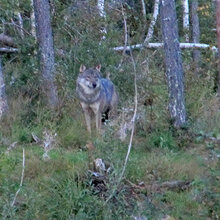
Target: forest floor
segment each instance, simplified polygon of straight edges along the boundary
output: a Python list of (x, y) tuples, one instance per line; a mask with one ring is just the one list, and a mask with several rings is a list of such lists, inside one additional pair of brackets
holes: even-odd
[[(159, 134), (159, 139), (153, 139), (154, 144), (158, 143), (156, 147), (151, 147), (149, 141), (142, 137), (135, 137), (124, 177), (120, 183), (118, 182), (122, 169), (127, 150), (128, 140), (122, 142), (113, 137), (110, 128), (102, 137), (96, 138), (88, 142), (81, 137), (74, 139), (74, 143), (69, 142), (69, 136), (66, 134), (66, 142), (69, 146), (62, 147), (59, 141), (48, 151), (48, 156), (45, 157), (45, 142), (37, 143), (36, 136), (28, 143), (15, 143), (7, 146), (7, 140), (2, 144), (0, 158), (0, 219), (100, 219), (171, 219), (220, 219), (220, 177), (219, 160), (220, 154), (219, 147), (220, 141), (216, 138), (208, 138), (201, 135), (191, 137), (183, 133), (171, 140), (163, 134)], [(106, 170), (98, 169), (94, 164), (96, 158), (102, 159)], [(175, 147), (175, 143), (184, 143), (181, 148)], [(23, 169), (24, 177), (20, 187)], [(15, 198), (16, 191), (20, 190)]]

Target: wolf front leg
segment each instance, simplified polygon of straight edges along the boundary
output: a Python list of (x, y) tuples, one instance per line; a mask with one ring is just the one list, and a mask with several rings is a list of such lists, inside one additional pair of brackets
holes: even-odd
[(100, 103), (98, 102), (96, 103), (95, 103), (90, 106), (95, 115), (96, 124), (96, 128), (99, 133), (100, 133), (101, 129), (101, 118)]
[(96, 114), (96, 128), (99, 133), (101, 132), (101, 114), (99, 110)]
[(84, 115), (85, 119), (88, 132), (91, 134), (91, 113), (89, 107), (90, 106), (86, 104), (82, 102), (81, 101), (81, 105), (83, 109), (84, 113)]

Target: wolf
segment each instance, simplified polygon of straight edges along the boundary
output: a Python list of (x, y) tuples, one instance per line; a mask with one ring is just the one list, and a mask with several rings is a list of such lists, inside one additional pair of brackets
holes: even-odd
[(76, 83), (76, 95), (79, 100), (81, 105), (84, 112), (85, 119), (88, 132), (91, 134), (91, 124), (92, 112), (95, 116), (96, 128), (99, 133), (101, 130), (102, 115), (105, 114), (108, 119), (108, 115), (113, 118), (116, 114), (119, 97), (115, 87), (111, 80), (106, 78), (102, 78), (100, 73), (101, 65), (99, 65), (94, 68), (87, 68), (81, 64), (78, 77)]

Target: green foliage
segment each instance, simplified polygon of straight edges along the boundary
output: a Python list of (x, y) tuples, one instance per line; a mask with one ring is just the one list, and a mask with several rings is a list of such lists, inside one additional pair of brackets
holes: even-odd
[[(26, 32), (23, 40), (18, 30), (11, 22), (12, 18), (17, 25), (16, 11), (21, 12), (24, 23), (24, 28), (29, 34), (31, 27), (30, 18), (31, 6), (28, 0), (15, 1), (2, 0), (0, 8), (2, 25), (0, 27), (1, 32), (13, 36), (17, 46), (21, 50), (16, 54), (3, 55), (4, 72), (10, 112), (1, 122), (0, 133), (0, 219), (127, 219), (146, 216), (150, 219), (161, 219), (166, 215), (179, 219), (217, 219), (220, 214), (218, 162), (216, 156), (218, 152), (216, 143), (205, 139), (205, 135), (220, 138), (220, 120), (218, 100), (216, 95), (217, 58), (209, 51), (203, 50), (198, 76), (194, 73), (191, 50), (182, 51), (185, 74), (185, 91), (188, 122), (186, 130), (176, 131), (170, 124), (168, 108), (168, 90), (164, 73), (163, 54), (161, 50), (154, 51), (145, 49), (132, 51), (135, 60), (137, 71), (138, 101), (138, 112), (134, 139), (124, 178), (110, 201), (105, 205), (106, 198), (112, 194), (120, 176), (126, 155), (129, 137), (123, 142), (118, 139), (117, 131), (123, 120), (129, 121), (133, 112), (134, 100), (134, 71), (130, 53), (114, 52), (111, 47), (124, 45), (124, 37), (123, 20), (120, 8), (114, 9), (106, 6), (107, 14), (106, 21), (99, 17), (95, 5), (97, 1), (88, 1), (91, 7), (77, 8), (78, 1), (51, 1), (52, 22), (56, 59), (56, 83), (60, 100), (58, 109), (54, 112), (47, 108), (45, 95), (41, 90), (41, 81), (36, 41)], [(115, 126), (104, 125), (104, 135), (97, 136), (93, 131), (92, 138), (88, 136), (82, 111), (78, 101), (75, 97), (75, 86), (80, 64), (92, 67), (101, 63), (103, 76), (109, 74), (116, 86), (120, 96), (119, 118)], [(142, 42), (146, 34), (148, 25), (152, 17), (154, 0), (146, 1), (147, 19), (143, 20), (140, 2), (133, 1), (134, 5), (124, 5), (129, 31), (129, 44)], [(201, 43), (215, 44), (215, 33), (209, 30), (215, 26), (212, 1), (199, 0), (199, 12), (201, 32)], [(101, 193), (94, 187), (89, 170), (93, 170), (93, 161), (97, 158), (102, 158), (111, 168), (111, 172), (106, 175), (105, 191)], [(51, 159), (47, 162), (42, 159), (44, 151), (41, 145), (35, 143), (32, 137), (32, 132), (43, 141), (45, 129), (57, 134), (56, 147), (48, 153)], [(187, 191), (155, 190), (154, 185), (173, 180), (184, 180), (192, 182)], [(22, 150), (24, 146), (26, 161), (24, 182), (14, 207), (10, 206), (19, 185), (22, 167)], [(180, 39), (183, 40), (181, 0), (177, 4)], [(157, 22), (153, 40), (158, 42), (162, 39)], [(106, 24), (108, 33), (102, 42), (100, 29)], [(16, 140), (16, 148), (6, 155), (5, 150)], [(85, 145), (90, 141), (94, 146), (94, 150), (88, 150)], [(128, 110), (129, 114), (122, 117), (123, 109)], [(144, 181), (144, 187), (134, 187)]]
[(156, 147), (164, 148), (173, 149), (177, 148), (174, 137), (173, 138), (172, 132), (168, 131), (155, 131), (157, 132), (153, 132), (148, 138), (148, 142), (149, 146), (153, 148)]

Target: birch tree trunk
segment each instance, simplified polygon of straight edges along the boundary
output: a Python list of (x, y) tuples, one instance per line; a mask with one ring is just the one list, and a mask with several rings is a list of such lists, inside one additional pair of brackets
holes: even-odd
[[(104, 20), (106, 19), (106, 15), (104, 7), (105, 1), (106, 0), (98, 0), (97, 3), (97, 7), (99, 12), (100, 18), (101, 16)], [(105, 40), (107, 32), (105, 25), (100, 31), (102, 34), (101, 40)]]
[(186, 42), (189, 42), (189, 5), (188, 0), (182, 0), (183, 12), (183, 29), (185, 34), (185, 38)]
[(149, 27), (147, 35), (144, 41), (145, 45), (146, 44), (152, 39), (154, 30), (154, 27), (156, 23), (159, 11), (159, 0), (155, 0), (154, 6), (154, 10), (152, 19), (150, 24)]
[[(198, 12), (197, 14), (198, 6), (198, 0), (192, 0), (191, 5), (191, 10), (192, 26), (192, 37), (193, 43), (199, 43), (200, 39), (200, 34), (199, 21)], [(198, 72), (199, 65), (200, 59), (200, 51), (198, 49), (194, 49), (193, 52), (193, 58), (195, 65), (196, 72)]]
[(31, 18), (31, 33), (32, 35), (35, 39), (36, 41), (36, 31), (35, 18), (33, 4), (33, 0), (30, 0), (31, 6), (32, 11), (31, 9), (31, 15), (30, 20)]
[(19, 8), (20, 8), (19, 0), (17, 0), (16, 4), (17, 2), (18, 11), (16, 13), (17, 17), (18, 17), (19, 31), (20, 34), (22, 39), (24, 38), (23, 23), (23, 19), (20, 12)]
[(218, 95), (220, 98), (220, 0), (216, 0), (216, 24), (217, 34), (218, 50), (218, 76), (217, 81), (218, 91)]
[(0, 58), (0, 119), (1, 119), (3, 115), (7, 113), (8, 109), (8, 105), (7, 98), (5, 90), (5, 84), (3, 74), (3, 70), (2, 66), (1, 57)]
[(58, 98), (57, 91), (56, 87), (54, 83), (54, 73), (55, 67), (54, 54), (54, 50), (52, 32), (50, 17), (50, 8), (48, 0), (35, 0), (33, 1), (34, 5), (34, 9), (36, 25), (36, 29), (37, 39), (39, 46), (40, 62), (42, 78), (42, 87), (47, 97), (49, 105), (51, 108), (55, 108), (57, 106), (58, 102)]
[(182, 61), (179, 43), (178, 28), (176, 15), (176, 11), (175, 0), (160, 0), (160, 7), (161, 21), (162, 33), (164, 44), (165, 58), (166, 74), (168, 83), (169, 101), (169, 110), (171, 118), (175, 127), (178, 128), (184, 126), (186, 119), (186, 117), (184, 91), (183, 74)]
[(145, 22), (146, 20), (146, 10), (145, 1), (143, 0), (141, 0), (142, 9), (142, 13), (144, 20)]

